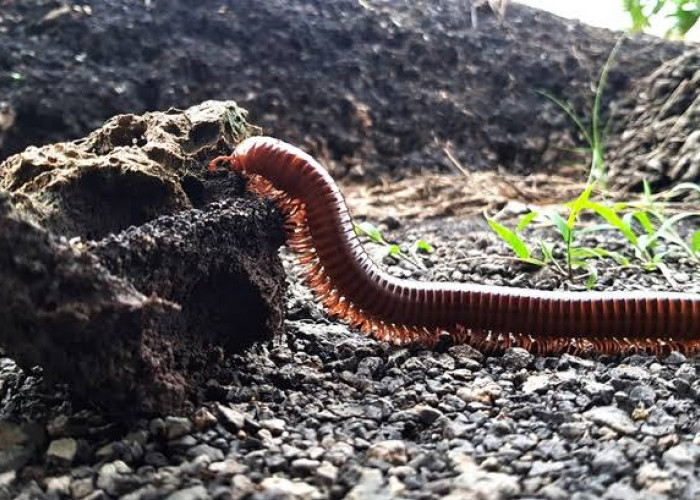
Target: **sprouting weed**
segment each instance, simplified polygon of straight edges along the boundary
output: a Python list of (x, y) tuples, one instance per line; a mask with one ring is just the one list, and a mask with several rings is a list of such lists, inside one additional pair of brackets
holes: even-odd
[[(690, 218), (700, 218), (700, 212), (687, 212), (671, 215), (667, 213), (667, 201), (683, 192), (700, 192), (700, 186), (690, 183), (683, 183), (664, 193), (652, 194), (649, 184), (644, 181), (644, 192), (641, 199), (622, 203), (609, 203), (593, 199), (594, 193), (605, 184), (605, 127), (601, 127), (601, 108), (608, 72), (623, 42), (622, 36), (613, 48), (601, 72), (593, 103), (590, 129), (584, 125), (584, 120), (575, 113), (570, 105), (546, 92), (539, 92), (560, 107), (572, 120), (586, 141), (591, 158), (589, 173), (585, 188), (575, 200), (564, 205), (568, 212), (563, 215), (554, 209), (531, 211), (522, 218), (513, 231), (486, 215), (486, 220), (493, 231), (510, 246), (519, 260), (540, 266), (551, 265), (560, 273), (570, 279), (585, 279), (586, 286), (590, 288), (596, 284), (598, 274), (595, 261), (601, 259), (611, 259), (624, 268), (635, 264), (647, 271), (660, 271), (670, 283), (675, 284), (664, 258), (668, 254), (667, 245), (661, 245), (661, 241), (678, 246), (694, 261), (700, 263), (700, 229), (694, 231), (689, 242), (683, 239), (676, 228), (680, 222)], [(555, 227), (561, 238), (561, 244), (564, 249), (564, 263), (554, 258), (553, 245), (540, 241), (535, 242), (543, 257), (534, 257), (530, 247), (520, 233), (535, 220), (548, 223)], [(578, 234), (612, 229), (620, 233), (632, 248), (635, 256), (635, 263), (620, 253), (601, 248), (591, 248), (580, 245), (577, 240)], [(583, 213), (595, 215), (602, 223), (584, 226), (580, 220)]]
[(407, 251), (403, 250), (405, 246), (399, 243), (391, 243), (386, 240), (380, 230), (372, 224), (368, 222), (354, 223), (355, 233), (359, 236), (366, 236), (370, 242), (382, 246), (384, 251), (382, 257), (391, 256), (404, 261), (423, 271), (427, 269), (420, 258), (419, 253), (431, 253), (435, 250), (432, 245), (423, 239), (416, 240), (409, 246)]

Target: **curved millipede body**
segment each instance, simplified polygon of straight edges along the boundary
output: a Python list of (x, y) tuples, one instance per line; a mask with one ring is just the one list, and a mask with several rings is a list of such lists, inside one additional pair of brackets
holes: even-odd
[(397, 344), (418, 343), (429, 346), (436, 343), (442, 331), (450, 334), (456, 343), (465, 343), (487, 351), (498, 351), (517, 345), (538, 353), (574, 352), (592, 349), (599, 352), (618, 353), (634, 349), (658, 353), (676, 350), (695, 353), (700, 347), (700, 295), (656, 292), (585, 292), (543, 291), (471, 284), (421, 282), (395, 278), (375, 265), (363, 248), (356, 234), (342, 194), (326, 170), (309, 155), (295, 147), (273, 138), (253, 137), (240, 142), (231, 156), (220, 157), (209, 163), (212, 170), (225, 163), (249, 178), (249, 189), (274, 200), (285, 215), (288, 246), (299, 255), (299, 260), (306, 270), (306, 280), (331, 314), (377, 338)]

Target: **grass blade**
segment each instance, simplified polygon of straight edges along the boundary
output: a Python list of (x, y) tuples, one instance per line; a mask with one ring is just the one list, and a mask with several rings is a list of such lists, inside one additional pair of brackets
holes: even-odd
[(697, 253), (700, 249), (700, 229), (698, 229), (693, 235), (691, 241), (691, 247), (694, 253)]
[(547, 210), (542, 213), (555, 225), (555, 226), (565, 241), (569, 243), (571, 236), (571, 229), (567, 222), (556, 211), (552, 210)]
[(378, 228), (372, 224), (368, 222), (361, 222), (360, 224), (356, 223), (354, 224), (356, 235), (363, 235), (367, 236), (370, 240), (376, 243), (384, 244), (386, 242)]
[(488, 217), (485, 217), (491, 229), (505, 242), (509, 245), (520, 259), (527, 260), (531, 259), (531, 252), (523, 240), (514, 232), (503, 225)]
[(532, 223), (537, 217), (540, 213), (533, 211), (531, 211), (523, 217), (516, 227), (515, 231), (520, 232)]
[(584, 207), (592, 210), (602, 217), (604, 219), (612, 226), (617, 229), (627, 238), (630, 243), (636, 247), (638, 246), (638, 239), (630, 225), (626, 224), (613, 209), (599, 203), (589, 201), (585, 203)]

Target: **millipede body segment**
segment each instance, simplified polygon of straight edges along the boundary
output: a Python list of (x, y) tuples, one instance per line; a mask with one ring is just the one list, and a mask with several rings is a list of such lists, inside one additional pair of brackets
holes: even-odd
[(638, 350), (660, 354), (672, 350), (695, 353), (700, 347), (700, 295), (656, 292), (585, 292), (543, 291), (471, 284), (422, 282), (396, 278), (379, 268), (366, 253), (354, 230), (351, 218), (340, 190), (328, 173), (314, 158), (292, 145), (267, 137), (253, 137), (240, 142), (231, 156), (219, 157), (211, 162), (209, 168), (213, 170), (225, 163), (249, 178), (249, 189), (276, 202), (285, 216), (288, 245), (298, 256), (306, 271), (306, 280), (331, 315), (379, 339), (400, 345), (411, 344), (434, 345), (445, 331), (457, 343), (465, 343), (490, 352), (521, 346), (537, 353), (577, 352), (591, 350), (610, 354)]

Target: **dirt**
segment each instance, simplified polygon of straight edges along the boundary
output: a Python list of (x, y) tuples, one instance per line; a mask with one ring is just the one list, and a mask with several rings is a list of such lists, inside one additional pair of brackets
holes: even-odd
[(79, 405), (98, 405), (103, 411), (127, 414), (186, 412), (201, 395), (205, 381), (217, 372), (221, 358), (282, 333), (284, 275), (277, 249), (285, 242), (280, 215), (273, 206), (245, 195), (242, 179), (232, 174), (205, 172), (207, 162), (256, 129), (246, 124), (243, 112), (230, 102), (207, 102), (187, 110), (116, 116), (85, 139), (30, 149), (0, 164), (2, 210), (0, 217), (0, 345), (27, 370), (40, 365), (48, 382), (70, 384), (71, 398)]
[(700, 178), (700, 58), (700, 50), (695, 48), (666, 63), (638, 83), (630, 97), (620, 104), (623, 115), (627, 117), (610, 147), (610, 175), (614, 182), (614, 187), (629, 190), (641, 190), (643, 181), (647, 180), (654, 190), (665, 189), (681, 182), (698, 182)]
[(435, 174), (431, 175), (409, 176), (393, 183), (385, 179), (377, 185), (368, 186), (356, 183), (348, 183), (342, 187), (347, 203), (354, 217), (376, 221), (389, 221), (400, 218), (416, 221), (459, 216), (463, 217), (478, 216), (485, 211), (492, 214), (512, 205), (518, 205), (524, 209), (528, 206), (540, 206), (561, 204), (576, 198), (584, 188), (584, 184), (585, 174), (580, 168), (567, 167), (553, 174), (535, 173), (525, 176), (493, 171), (467, 172), (463, 175)]
[[(446, 148), (468, 168), (502, 167), (530, 171), (557, 165), (568, 155), (560, 149), (580, 144), (563, 112), (536, 93), (540, 89), (572, 101), (576, 109), (586, 115), (592, 97), (591, 86), (618, 35), (515, 4), (510, 6), (503, 22), (487, 8), (480, 9), (478, 30), (470, 25), (470, 1), (432, 0), (401, 2), (382, 0), (297, 0), (289, 2), (260, 2), (256, 0), (144, 2), (140, 0), (85, 1), (75, 5), (52, 0), (4, 0), (0, 22), (0, 159), (31, 146), (82, 136), (115, 114), (188, 106), (210, 98), (235, 99), (266, 132), (305, 147), (328, 164), (335, 174), (374, 179), (377, 174), (447, 168)], [(683, 51), (683, 45), (641, 36), (627, 42), (610, 77), (606, 99), (622, 97), (634, 81)]]

